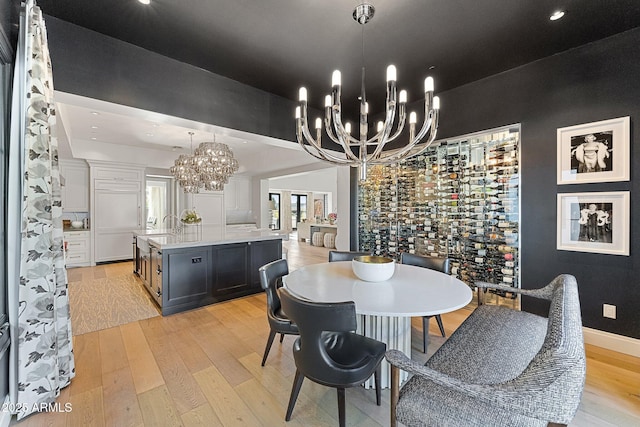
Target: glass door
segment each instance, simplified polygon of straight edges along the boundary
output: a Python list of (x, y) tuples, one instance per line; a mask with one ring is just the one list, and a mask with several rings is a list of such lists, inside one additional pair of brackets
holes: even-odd
[(269, 198), (270, 220), (269, 227), (273, 230), (281, 230), (280, 220), (281, 216), (280, 215), (280, 210), (281, 206), (280, 199), (280, 193), (269, 193)]
[(291, 220), (292, 230), (297, 230), (297, 223), (307, 219), (307, 195), (293, 194), (291, 196)]

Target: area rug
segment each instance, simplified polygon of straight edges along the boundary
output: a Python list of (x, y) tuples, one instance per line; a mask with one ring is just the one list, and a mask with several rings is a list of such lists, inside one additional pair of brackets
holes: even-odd
[(159, 316), (159, 310), (149, 296), (140, 280), (132, 274), (120, 276), (75, 282), (69, 283), (69, 293), (72, 329), (73, 335), (80, 335), (152, 317)]

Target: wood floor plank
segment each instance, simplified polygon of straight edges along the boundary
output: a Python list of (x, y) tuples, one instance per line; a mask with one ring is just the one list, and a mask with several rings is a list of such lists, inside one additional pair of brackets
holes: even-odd
[[(284, 417), (290, 396), (293, 378), (293, 376), (285, 377), (280, 369), (271, 365), (260, 366), (261, 360), (261, 356), (254, 353), (241, 359), (242, 364), (252, 373), (258, 383), (262, 384), (284, 408), (282, 413)], [(307, 394), (301, 393), (298, 397), (295, 409), (295, 419), (303, 425), (326, 426), (334, 426), (337, 420), (308, 398)]]
[(204, 369), (211, 365), (211, 361), (206, 354), (198, 344), (196, 340), (188, 333), (181, 331), (169, 335), (167, 338), (173, 345), (176, 351), (180, 356), (190, 373), (194, 373)]
[(223, 341), (219, 341), (214, 338), (216, 331), (211, 329), (205, 324), (201, 325), (197, 325), (189, 331), (216, 368), (226, 379), (232, 386), (234, 386), (251, 379), (251, 375), (231, 353), (227, 348), (227, 345), (233, 346), (235, 344)]
[(208, 402), (203, 394), (176, 350), (172, 342), (164, 338), (159, 338), (149, 339), (149, 345), (151, 350), (155, 356), (156, 362), (161, 372), (168, 390), (179, 414), (188, 412)]
[(164, 380), (153, 354), (150, 349), (141, 328), (141, 322), (134, 322), (120, 327), (136, 390), (138, 394), (145, 392), (158, 387), (164, 384)]
[(120, 328), (115, 327), (99, 331), (100, 348), (101, 358), (102, 374), (118, 370), (128, 366), (128, 362), (126, 350), (123, 342)]
[(175, 407), (171, 397), (165, 385), (163, 385), (147, 391), (138, 395), (138, 397), (145, 426), (168, 427), (183, 426), (182, 421)]
[(180, 416), (185, 427), (214, 427), (223, 426), (222, 422), (218, 418), (211, 406), (207, 403)]
[(111, 426), (134, 427), (143, 425), (142, 413), (138, 401), (134, 381), (128, 365), (120, 369), (103, 373), (103, 401), (105, 424)]
[(73, 394), (70, 399), (72, 406), (72, 411), (68, 413), (67, 424), (70, 427), (98, 427), (106, 425), (103, 410), (102, 387), (97, 387), (78, 394)]
[(238, 395), (242, 398), (244, 402), (263, 425), (274, 426), (283, 425), (298, 426), (302, 427), (306, 425), (299, 419), (292, 419), (289, 423), (285, 422), (285, 417), (287, 405), (287, 400), (282, 401), (275, 398), (271, 392), (255, 379), (252, 379), (239, 385), (234, 388)]
[(79, 394), (96, 388), (102, 386), (102, 374), (99, 332), (94, 332), (74, 337), (74, 351), (76, 375), (72, 382), (72, 394)]
[(194, 374), (194, 376), (212, 408), (224, 426), (259, 426), (263, 424), (258, 420), (221, 373), (217, 368), (213, 366)]

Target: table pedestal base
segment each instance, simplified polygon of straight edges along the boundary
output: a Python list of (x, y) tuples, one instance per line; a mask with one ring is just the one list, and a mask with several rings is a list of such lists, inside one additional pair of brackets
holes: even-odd
[[(357, 332), (363, 335), (377, 340), (383, 342), (387, 345), (387, 350), (395, 349), (401, 351), (410, 357), (411, 355), (411, 317), (398, 317), (358, 315), (357, 322)], [(381, 379), (381, 388), (390, 388), (391, 384), (391, 365), (384, 359), (382, 359)], [(375, 388), (375, 384), (373, 376), (365, 383), (365, 388)], [(408, 373), (400, 370), (400, 385), (408, 378)]]

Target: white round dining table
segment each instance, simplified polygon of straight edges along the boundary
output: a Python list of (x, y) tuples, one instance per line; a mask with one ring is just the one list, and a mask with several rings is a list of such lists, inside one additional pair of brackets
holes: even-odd
[[(393, 276), (388, 280), (380, 282), (368, 282), (358, 279), (352, 271), (351, 261), (307, 265), (293, 271), (283, 278), (284, 286), (296, 296), (318, 302), (331, 302), (354, 301), (358, 319), (358, 327), (357, 332), (386, 343), (388, 349), (398, 349), (411, 357), (411, 317), (431, 316), (451, 312), (466, 306), (472, 300), (472, 291), (468, 285), (456, 278), (440, 272), (420, 267), (396, 263)], [(383, 360), (382, 379), (383, 387), (390, 387), (390, 366)], [(401, 371), (401, 381), (406, 380), (407, 374)], [(372, 379), (364, 386), (373, 387)]]

